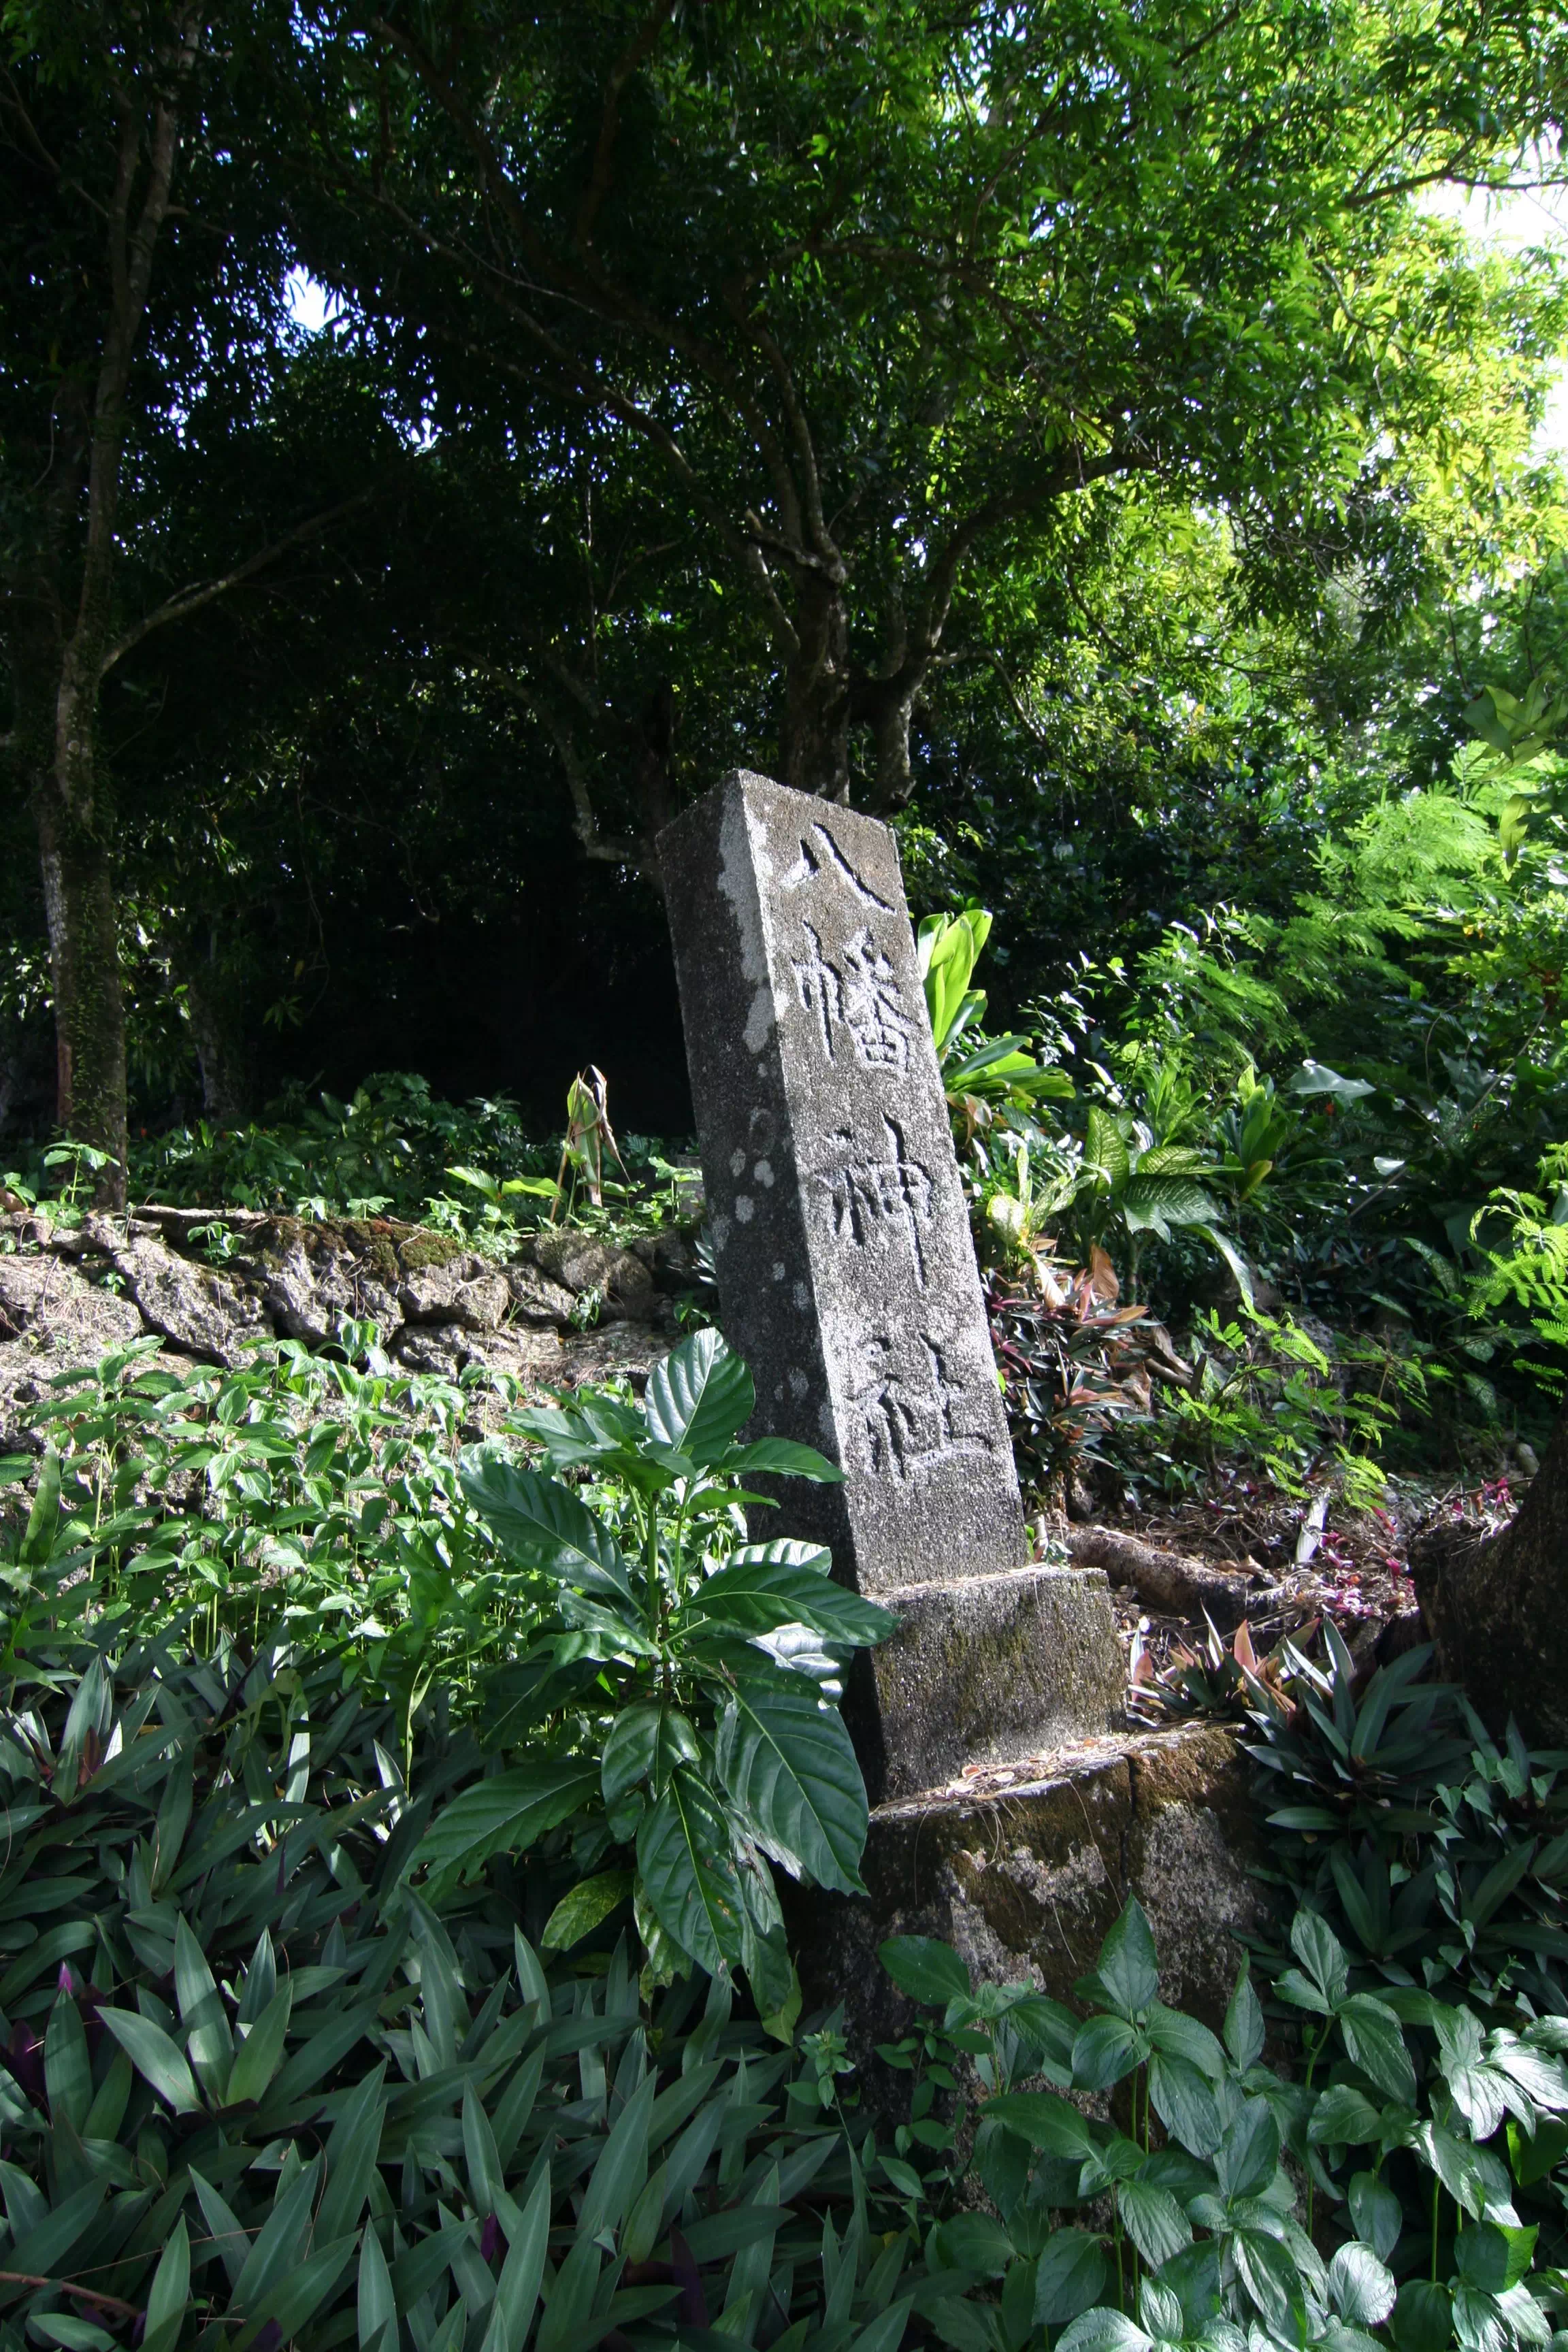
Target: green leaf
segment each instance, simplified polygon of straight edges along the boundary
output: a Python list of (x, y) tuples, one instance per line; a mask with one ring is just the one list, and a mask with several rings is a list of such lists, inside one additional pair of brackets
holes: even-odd
[(1215, 2170), (1223, 2197), (1232, 2200), (1263, 2196), (1279, 2167), (1280, 2144), (1278, 2122), (1268, 2102), (1260, 2097), (1246, 2099), (1228, 2120), (1227, 2129), (1215, 2153)]
[(1415, 2080), (1413, 2062), (1405, 2047), (1400, 2022), (1394, 2012), (1373, 1995), (1359, 1992), (1342, 2002), (1336, 2014), (1350, 2057), (1385, 2095), (1410, 2105), (1415, 2099)]
[(617, 1717), (605, 1740), (601, 1759), (601, 1789), (606, 1806), (612, 1806), (628, 1790), (652, 1772), (662, 1710), (658, 1704), (644, 1703), (625, 1708)]
[(1087, 2089), (1107, 2089), (1143, 2062), (1147, 2043), (1132, 2026), (1118, 2016), (1098, 2015), (1086, 2021), (1074, 2040), (1072, 2061), (1075, 2085)]
[(541, 1945), (545, 1949), (568, 1950), (599, 1927), (633, 1893), (634, 1874), (630, 1869), (616, 1868), (577, 1883), (553, 1909), (541, 1934)]
[(435, 1874), (458, 1868), (472, 1870), (500, 1850), (524, 1852), (540, 1837), (593, 1801), (599, 1778), (597, 1769), (578, 1759), (559, 1763), (538, 1762), (517, 1767), (485, 1780), (462, 1791), (443, 1809), (417, 1845), (408, 1867), (423, 1866)]
[(371, 2069), (348, 2096), (331, 2129), (325, 2150), (326, 2185), (316, 2217), (315, 2232), (323, 2242), (330, 2242), (357, 2226), (373, 2189), (388, 2104), (384, 2087), (384, 2060)]
[(758, 1473), (801, 1477), (816, 1483), (844, 1483), (845, 1472), (815, 1449), (792, 1441), (779, 1438), (764, 1438), (729, 1450), (722, 1457), (722, 1466), (727, 1474), (743, 1475)]
[(481, 2352), (521, 2352), (540, 2292), (548, 2242), (552, 2190), (551, 2174), (546, 2165), (514, 2229), (510, 2231), (508, 2254), (501, 2272)]
[(693, 1333), (651, 1370), (643, 1405), (649, 1433), (658, 1442), (681, 1451), (701, 1467), (716, 1464), (755, 1409), (755, 1391), (749, 1370), (715, 1329), (708, 1328)]
[(1142, 2259), (1154, 2269), (1193, 2242), (1193, 2229), (1170, 2190), (1135, 2179), (1121, 2183), (1116, 2193), (1123, 2224)]
[(1329, 2299), (1341, 2318), (1352, 2326), (1370, 2328), (1382, 2324), (1394, 2308), (1396, 2291), (1393, 2275), (1370, 2246), (1352, 2240), (1339, 2248), (1329, 2264), (1327, 2282)]
[(673, 1770), (665, 1790), (639, 1826), (637, 1843), (639, 1873), (646, 1895), (660, 1926), (678, 1946), (711, 1974), (721, 1976), (742, 1962), (742, 1903), (731, 1860), (729, 1822), (711, 1788), (688, 1766)]
[(153, 2022), (135, 2012), (104, 2007), (98, 2011), (100, 2021), (125, 2050), (135, 2066), (154, 2091), (177, 2113), (201, 2113), (202, 2104), (187, 2062), (170, 2037)]
[(1050, 2155), (1081, 2160), (1097, 2154), (1097, 2141), (1088, 2118), (1072, 2103), (1051, 2093), (1006, 2093), (984, 2103), (983, 2116)]
[(163, 2250), (149, 2292), (145, 2315), (144, 2345), (158, 2338), (161, 2329), (177, 2328), (189, 2302), (190, 2274), (189, 2234), (183, 2213), (178, 2219)]
[(1086, 2230), (1053, 2230), (1035, 2267), (1035, 2326), (1058, 2329), (1087, 2310), (1105, 2293), (1105, 2254), (1100, 2240)]
[(837, 1709), (818, 1698), (803, 1682), (798, 1691), (769, 1684), (749, 1683), (737, 1686), (720, 1723), (715, 1750), (718, 1771), (764, 1848), (793, 1874), (836, 1892), (865, 1893), (858, 1869), (868, 1831), (868, 1807), (864, 1781), (849, 1738)]
[(1147, 1917), (1135, 1897), (1131, 1897), (1103, 1941), (1095, 1970), (1084, 1988), (1089, 1996), (1100, 1998), (1120, 2018), (1130, 2021), (1149, 2010), (1158, 1997), (1158, 1969), (1154, 1943)]
[(1224, 2042), (1237, 2068), (1244, 2074), (1261, 2058), (1266, 2036), (1262, 2007), (1251, 1984), (1249, 1960), (1244, 1956), (1224, 2021)]
[(937, 2227), (931, 2242), (931, 2259), (943, 2266), (972, 2272), (979, 2276), (1001, 2276), (1015, 2258), (1016, 2251), (1006, 2231), (992, 2217), (980, 2213), (961, 2213)]
[(952, 1947), (935, 1938), (917, 1936), (901, 1936), (887, 1939), (879, 1946), (879, 1959), (894, 1985), (911, 1999), (930, 2006), (944, 2008), (951, 2000), (967, 1997), (972, 1989), (968, 1969)]
[(1275, 2336), (1300, 2345), (1305, 2340), (1306, 2320), (1301, 2277), (1291, 2253), (1277, 2238), (1252, 2230), (1240, 2230), (1231, 2239), (1232, 2258), (1242, 2284)]
[(18, 1567), (34, 1574), (47, 1567), (53, 1550), (59, 1520), (61, 1477), (61, 1459), (52, 1444), (47, 1449), (39, 1466), (37, 1483), (27, 1522), (16, 1555)]
[(1348, 2200), (1352, 2223), (1358, 2239), (1371, 2247), (1380, 2260), (1386, 2262), (1396, 2247), (1403, 2225), (1403, 2212), (1398, 2198), (1373, 2174), (1363, 2171), (1354, 2175), (1349, 2186)]
[(258, 2019), (235, 2055), (222, 2096), (224, 2105), (232, 2106), (246, 2102), (258, 2102), (272, 2080), (281, 2061), (290, 2016), (293, 1994), (291, 1983), (287, 1979)]
[(62, 1990), (52, 2005), (45, 2040), (45, 2084), (50, 2119), (57, 2127), (64, 2125), (80, 2134), (92, 2102), (91, 2065), (86, 2034), (74, 1996)]
[(1426, 2281), (1406, 2281), (1399, 2289), (1391, 2328), (1400, 2352), (1447, 2352), (1452, 2338), (1451, 2298), (1447, 2286)]
[(557, 1480), (487, 1455), (476, 1465), (464, 1466), (460, 1481), (468, 1499), (494, 1529), (506, 1550), (523, 1564), (592, 1593), (617, 1600), (635, 1609), (628, 1566), (609, 1529), (566, 1487)]
[(1348, 1988), (1348, 1969), (1343, 1950), (1325, 1922), (1316, 1914), (1304, 1908), (1297, 1911), (1290, 1927), (1290, 1947), (1306, 1972), (1318, 2000), (1312, 2004), (1323, 2013), (1331, 2013), (1345, 1997)]
[(182, 1913), (176, 1923), (174, 1967), (176, 1996), (186, 2037), (186, 2050), (198, 2080), (210, 2096), (217, 2097), (229, 2074), (232, 2043), (222, 1998), (204, 1954)]
[(390, 2273), (374, 2225), (363, 2231), (357, 2287), (357, 2329), (360, 2352), (391, 2352), (397, 2318), (397, 2306)]
[(1058, 2339), (1055, 2352), (1152, 2352), (1152, 2340), (1135, 2323), (1118, 2311), (1103, 2306), (1087, 2311), (1068, 2326)]
[(1221, 2135), (1219, 2114), (1205, 2077), (1185, 2058), (1167, 2056), (1157, 2050), (1149, 2063), (1149, 2095), (1155, 2112), (1182, 2146), (1196, 2157), (1208, 2157), (1217, 2148)]
[(803, 1623), (829, 1639), (866, 1647), (886, 1640), (898, 1626), (895, 1614), (812, 1571), (780, 1563), (765, 1563), (738, 1552), (721, 1568), (694, 1589), (681, 1613), (683, 1623), (710, 1619), (731, 1625), (747, 1634), (765, 1633), (789, 1623)]

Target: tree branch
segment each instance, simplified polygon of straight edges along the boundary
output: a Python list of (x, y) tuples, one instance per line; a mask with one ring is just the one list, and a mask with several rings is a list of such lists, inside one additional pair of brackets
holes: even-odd
[(594, 252), (594, 225), (613, 179), (614, 151), (618, 132), (620, 99), (626, 83), (652, 51), (673, 12), (674, 0), (658, 0), (652, 13), (616, 62), (607, 83), (592, 175), (579, 205), (575, 232), (576, 241), (587, 255)]
[(153, 632), (186, 617), (268, 566), (290, 548), (323, 530), (343, 515), (370, 502), (374, 493), (365, 489), (304, 521), (217, 579), (179, 591), (126, 631), (107, 652), (101, 662), (100, 676), (107, 674), (122, 657)]

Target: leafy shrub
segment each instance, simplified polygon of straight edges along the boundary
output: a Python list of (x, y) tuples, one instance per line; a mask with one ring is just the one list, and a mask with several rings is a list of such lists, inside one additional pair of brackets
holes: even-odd
[[(43, 1414), (69, 1450), (47, 1455), (11, 1569), (5, 1655), (34, 1658), (70, 1627), (198, 1625), (205, 1636), (306, 1638), (347, 1689), (392, 1704), (405, 1759), (426, 1703), (471, 1725), (489, 1750), (524, 1753), (448, 1810), (439, 1829), (447, 1867), (468, 1869), (535, 1827), (584, 1811), (584, 1866), (635, 1843), (635, 1861), (606, 1869), (577, 1899), (603, 1917), (632, 1894), (651, 1969), (663, 1979), (694, 1961), (719, 1974), (743, 1967), (767, 2016), (799, 2006), (768, 1861), (826, 1886), (854, 1891), (867, 1829), (866, 1787), (837, 1706), (845, 1655), (891, 1631), (890, 1615), (832, 1581), (826, 1550), (786, 1539), (748, 1544), (741, 1480), (763, 1474), (834, 1480), (842, 1475), (811, 1449), (780, 1441), (735, 1442), (756, 1403), (751, 1377), (715, 1331), (693, 1333), (653, 1370), (642, 1408), (607, 1391), (504, 1416), (502, 1434), (464, 1452), (462, 1389), (318, 1358), (286, 1343), (242, 1372), (150, 1373), (135, 1349), (65, 1381)], [(521, 1466), (510, 1455), (520, 1437), (542, 1448), (549, 1473)]]
[[(953, 1951), (922, 1938), (894, 1938), (882, 1952), (893, 1979), (942, 2019), (881, 2053), (925, 2084), (955, 2088), (965, 2058), (978, 2087), (972, 2162), (994, 2212), (963, 2210), (953, 2127), (909, 2126), (885, 2171), (913, 2198), (942, 2189), (946, 2210), (926, 2242), (929, 2262), (999, 2281), (995, 2301), (958, 2297), (931, 2306), (936, 2331), (958, 2352), (1026, 2352), (1051, 2342), (1067, 2352), (1152, 2352), (1156, 2345), (1234, 2352), (1264, 2345), (1363, 2352), (1390, 2336), (1399, 2352), (1439, 2352), (1456, 2337), (1468, 2352), (1547, 2342), (1563, 2283), (1552, 2272), (1531, 2280), (1537, 2231), (1520, 2223), (1510, 2162), (1529, 2179), (1539, 2145), (1560, 2153), (1559, 2115), (1568, 2109), (1567, 2028), (1554, 2020), (1487, 2032), (1468, 2012), (1410, 1992), (1402, 2006), (1349, 1988), (1345, 1958), (1323, 1921), (1302, 1912), (1291, 1934), (1297, 1965), (1279, 1988), (1310, 2020), (1303, 2079), (1291, 2081), (1265, 2063), (1265, 2019), (1244, 1963), (1219, 2035), (1159, 2000), (1155, 1948), (1143, 1913), (1130, 1902), (1078, 1993), (1094, 2007), (1086, 2019), (1022, 1986), (974, 1989)], [(934, 2139), (948, 2160), (922, 2176), (909, 2158)], [(1431, 2060), (1406, 2044), (1407, 2018), (1432, 2037)], [(1017, 2087), (1033, 2075), (1053, 2087)]]
[(571, 1877), (565, 1855), (492, 1865), (476, 1887), (420, 1888), (431, 1804), (478, 1763), (467, 1738), (423, 1749), (412, 1791), (381, 1742), (391, 1722), (288, 1646), (247, 1660), (227, 1640), (205, 1661), (155, 1643), (41, 1672), (0, 1714), (6, 1841), (0, 1877), (0, 2126), (3, 2130), (0, 2334), (74, 2352), (212, 2343), (451, 2352), (469, 2343), (494, 2352), (577, 2352), (631, 2326), (639, 2344), (804, 2342), (890, 2352), (926, 2284), (915, 2242), (847, 2136), (839, 2088), (843, 2043), (830, 2025), (792, 2054), (734, 2018), (726, 1985), (684, 1980), (645, 2008), (623, 1944), (573, 1969), (542, 1961), (523, 1929)]
[(1328, 1668), (1293, 1651), (1284, 1700), (1252, 1680), (1252, 1753), (1260, 1768), (1273, 1875), (1327, 1921), (1348, 1948), (1359, 1983), (1441, 1990), (1500, 2019), (1523, 1997), (1535, 2011), (1568, 2015), (1568, 1755), (1531, 1752), (1512, 1723), (1500, 1746), (1459, 1691), (1426, 1679), (1431, 1652), (1423, 1646), (1375, 1672), (1358, 1692), (1353, 1664), (1336, 1629), (1327, 1625)]
[[(464, 1496), (458, 1472), (464, 1435), (476, 1436), (477, 1386), (398, 1371), (374, 1349), (358, 1364), (288, 1341), (256, 1349), (238, 1368), (171, 1370), (150, 1339), (55, 1379), (29, 1418), (50, 1444), (26, 1535), (14, 1523), (5, 1616), (5, 1654), (13, 1659), (70, 1626), (105, 1619), (148, 1634), (199, 1611), (209, 1645), (226, 1633), (257, 1642), (272, 1623), (338, 1660), (342, 1682), (395, 1700), (405, 1748), (414, 1716), (434, 1687), (458, 1714), (478, 1706), (484, 1675), (529, 1636), (544, 1589), (539, 1578), (506, 1559)], [(16, 1480), (34, 1471), (35, 1458), (23, 1454), (0, 1465)], [(515, 1425), (503, 1405), (514, 1384), (500, 1381), (501, 1432)]]
[[(586, 1497), (562, 1479), (490, 1455), (464, 1473), (465, 1490), (512, 1558), (552, 1581), (555, 1597), (533, 1644), (504, 1678), (495, 1734), (511, 1744), (566, 1705), (596, 1724), (566, 1767), (529, 1759), (504, 1776), (506, 1791), (526, 1813), (568, 1773), (582, 1802), (600, 1809), (599, 1846), (635, 1843), (636, 1868), (606, 1872), (581, 1897), (611, 1908), (635, 1887), (637, 1922), (657, 1979), (692, 1961), (719, 1975), (743, 1967), (765, 2015), (799, 2003), (766, 1856), (809, 1883), (856, 1893), (868, 1820), (865, 1784), (837, 1708), (845, 1654), (885, 1638), (895, 1619), (832, 1580), (826, 1549), (788, 1539), (748, 1544), (735, 1482), (764, 1474), (838, 1481), (843, 1474), (809, 1448), (779, 1439), (736, 1442), (756, 1402), (750, 1374), (714, 1330), (693, 1333), (651, 1372), (642, 1410), (605, 1393), (518, 1415), (518, 1426), (542, 1442), (550, 1472), (588, 1475)], [(441, 1824), (442, 1849), (455, 1867), (512, 1836), (500, 1783), (489, 1783), (453, 1807)]]

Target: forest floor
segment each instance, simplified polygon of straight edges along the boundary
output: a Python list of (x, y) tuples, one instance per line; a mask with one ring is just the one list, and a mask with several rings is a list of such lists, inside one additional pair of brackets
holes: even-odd
[[(1487, 1481), (1390, 1475), (1381, 1506), (1358, 1510), (1323, 1493), (1309, 1501), (1234, 1474), (1203, 1495), (1142, 1510), (1129, 1506), (1101, 1520), (1173, 1555), (1250, 1580), (1257, 1601), (1243, 1611), (1250, 1645), (1260, 1658), (1284, 1640), (1302, 1637), (1325, 1617), (1334, 1622), (1358, 1661), (1401, 1648), (1417, 1633), (1416, 1601), (1408, 1564), (1409, 1546), (1417, 1533), (1438, 1521), (1463, 1520), (1488, 1536), (1500, 1530), (1516, 1511), (1527, 1481), (1518, 1471)], [(1130, 1671), (1145, 1681), (1207, 1648), (1211, 1631), (1204, 1617), (1155, 1608), (1112, 1575), (1112, 1595), (1119, 1628), (1130, 1653)], [(1148, 1664), (1136, 1669), (1140, 1651)]]

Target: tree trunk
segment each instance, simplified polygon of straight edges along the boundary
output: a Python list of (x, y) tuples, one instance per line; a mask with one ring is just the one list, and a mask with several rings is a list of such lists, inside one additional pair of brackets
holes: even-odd
[(73, 811), (54, 773), (42, 780), (35, 794), (45, 902), (49, 938), (57, 1036), (57, 1119), (68, 1136), (110, 1155), (95, 1190), (100, 1205), (117, 1209), (125, 1205), (127, 1142), (125, 1032), (119, 959), (118, 920), (110, 847), (101, 810), (88, 794), (86, 818)]
[(1540, 1468), (1510, 1525), (1493, 1539), (1479, 1539), (1464, 1528), (1441, 1528), (1420, 1538), (1412, 1549), (1411, 1563), (1423, 1617), (1435, 1644), (1439, 1672), (1462, 1685), (1490, 1728), (1500, 1733), (1511, 1714), (1532, 1746), (1568, 1747), (1568, 1417), (1561, 1415)]
[(850, 796), (847, 617), (841, 591), (818, 574), (808, 574), (801, 587), (795, 616), (796, 646), (788, 662), (782, 751), (784, 781), (794, 788), (847, 804)]
[(220, 1127), (238, 1127), (248, 1115), (250, 1104), (249, 1065), (245, 1045), (242, 993), (232, 973), (226, 970), (218, 953), (216, 926), (208, 928), (205, 942), (194, 941), (184, 972), (191, 1032), (200, 1070), (205, 1114)]

